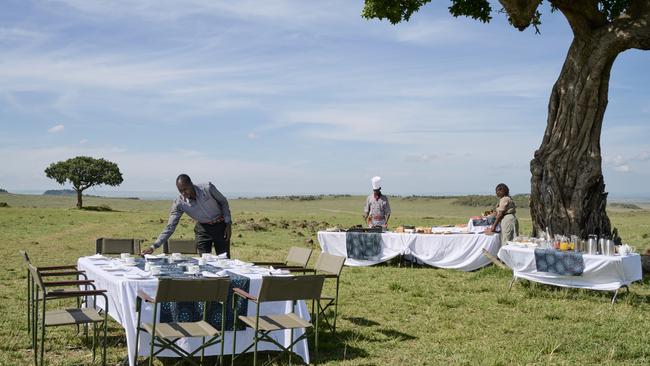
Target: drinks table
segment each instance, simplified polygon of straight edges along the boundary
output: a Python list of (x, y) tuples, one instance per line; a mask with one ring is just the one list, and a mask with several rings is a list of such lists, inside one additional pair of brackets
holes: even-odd
[(508, 245), (502, 246), (497, 256), (509, 267), (513, 270), (513, 277), (510, 287), (520, 278), (535, 282), (562, 287), (577, 288), (604, 291), (614, 291), (612, 303), (614, 303), (619, 290), (627, 287), (631, 283), (642, 279), (641, 259), (639, 254), (618, 255), (612, 256), (583, 254), (584, 268), (582, 275), (576, 276), (564, 275), (548, 272), (537, 272), (534, 248), (513, 242), (508, 242)]

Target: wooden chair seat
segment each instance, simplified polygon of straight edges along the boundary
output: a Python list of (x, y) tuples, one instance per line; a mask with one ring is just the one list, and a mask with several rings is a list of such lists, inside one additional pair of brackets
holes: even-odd
[[(294, 313), (289, 314), (275, 315), (267, 315), (259, 316), (259, 330), (266, 331), (271, 331), (296, 328), (305, 328), (312, 327), (312, 324), (308, 321), (304, 320)], [(248, 326), (255, 329), (256, 317), (254, 316), (239, 316), (239, 320), (243, 321)]]
[[(196, 322), (166, 323), (157, 323), (155, 330), (155, 334), (157, 337), (169, 339), (188, 337), (213, 337), (219, 334), (219, 331), (205, 321), (200, 321)], [(141, 325), (148, 333), (153, 333), (153, 323), (145, 323)]]
[(104, 317), (98, 313), (95, 309), (89, 308), (85, 308), (81, 309), (77, 308), (72, 308), (70, 309), (64, 309), (47, 311), (45, 315), (45, 326), (54, 326), (71, 325), (95, 323), (99, 323), (104, 321)]

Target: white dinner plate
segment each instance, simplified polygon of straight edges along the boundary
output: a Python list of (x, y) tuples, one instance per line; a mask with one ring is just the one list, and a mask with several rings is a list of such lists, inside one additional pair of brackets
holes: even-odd
[(88, 256), (87, 259), (92, 260), (98, 261), (101, 260), (106, 260), (111, 259), (102, 255), (94, 255), (92, 256)]

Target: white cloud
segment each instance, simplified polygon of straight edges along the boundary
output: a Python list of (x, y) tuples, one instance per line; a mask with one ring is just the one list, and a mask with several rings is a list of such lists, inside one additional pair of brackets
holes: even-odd
[(435, 20), (423, 18), (424, 19), (416, 19), (411, 22), (405, 22), (394, 28), (394, 36), (397, 41), (411, 43), (429, 46), (433, 44), (448, 43), (457, 43), (461, 41), (466, 41), (475, 38), (479, 35), (465, 27), (459, 26), (459, 21), (456, 19), (435, 19)]
[(643, 151), (633, 158), (635, 160), (642, 161), (646, 161), (650, 160), (650, 152), (646, 151)]
[(31, 41), (40, 40), (46, 37), (44, 33), (37, 31), (22, 28), (14, 27), (11, 28), (7, 27), (0, 27), (0, 41), (14, 41), (27, 42)]
[(256, 134), (258, 133), (252, 132), (247, 135), (248, 139), (256, 139), (260, 138), (260, 135)]
[(168, 22), (194, 16), (207, 16), (227, 18), (235, 18), (246, 21), (279, 21), (285, 25), (310, 24), (317, 22), (327, 23), (327, 19), (334, 19), (341, 16), (341, 10), (345, 9), (343, 1), (336, 2), (332, 1), (328, 2), (326, 6), (319, 6), (315, 3), (286, 0), (268, 0), (264, 1), (254, 0), (225, 1), (203, 0), (185, 0), (181, 2), (172, 0), (139, 0), (135, 2), (128, 0), (113, 0), (109, 1), (97, 0), (56, 0), (53, 2), (64, 4), (80, 13), (89, 15), (116, 18), (125, 18), (130, 17), (159, 22)]
[(182, 172), (187, 173), (197, 182), (211, 181), (227, 192), (258, 192), (266, 187), (258, 187), (259, 178), (263, 177), (269, 186), (278, 187), (287, 186), (287, 190), (296, 189), (301, 183), (293, 178), (300, 174), (297, 170), (282, 163), (273, 163), (256, 160), (228, 159), (204, 155), (191, 151), (178, 151), (134, 152), (113, 146), (87, 146), (72, 145), (68, 146), (24, 149), (25, 148), (0, 148), (0, 156), (15, 156), (15, 159), (0, 159), (0, 180), (11, 182), (11, 186), (23, 189), (39, 189), (56, 186), (57, 182), (45, 178), (44, 169), (53, 162), (64, 160), (80, 155), (100, 157), (117, 163), (124, 177), (124, 182), (119, 188), (125, 190), (162, 191), (173, 190), (175, 177)]
[(64, 126), (63, 124), (58, 124), (48, 129), (48, 132), (51, 133), (59, 133), (63, 131), (65, 127)]
[(628, 162), (628, 160), (621, 155), (620, 154), (612, 157), (608, 157), (606, 156), (603, 160), (608, 164), (612, 166), (614, 170), (623, 173), (627, 173), (632, 171), (632, 167), (631, 166)]
[(83, 145), (84, 144), (88, 143), (88, 140), (87, 139), (83, 139), (79, 141), (79, 144)]

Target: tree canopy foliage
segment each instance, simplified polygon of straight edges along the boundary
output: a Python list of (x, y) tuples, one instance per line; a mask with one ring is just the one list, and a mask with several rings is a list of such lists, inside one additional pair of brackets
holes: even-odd
[(46, 176), (56, 181), (60, 184), (64, 184), (69, 180), (77, 194), (77, 207), (82, 208), (82, 191), (93, 186), (104, 185), (117, 186), (123, 182), (123, 177), (116, 163), (111, 162), (104, 159), (97, 159), (85, 156), (79, 156), (63, 161), (53, 163), (45, 169)]
[[(619, 18), (622, 14), (636, 12), (634, 8), (644, 1), (622, 0), (547, 0), (550, 4), (551, 10), (555, 11), (562, 7), (589, 14), (593, 22), (603, 24)], [(410, 20), (412, 15), (432, 0), (365, 0), (365, 6), (362, 12), (362, 16), (368, 19), (376, 18), (382, 20), (386, 19), (394, 24)], [(532, 24), (536, 27), (541, 24), (541, 13), (538, 9), (543, 0), (499, 0), (509, 16), (510, 23), (517, 28), (522, 31)], [(488, 0), (450, 0), (449, 13), (455, 17), (464, 16), (487, 23), (492, 19), (492, 6)]]

